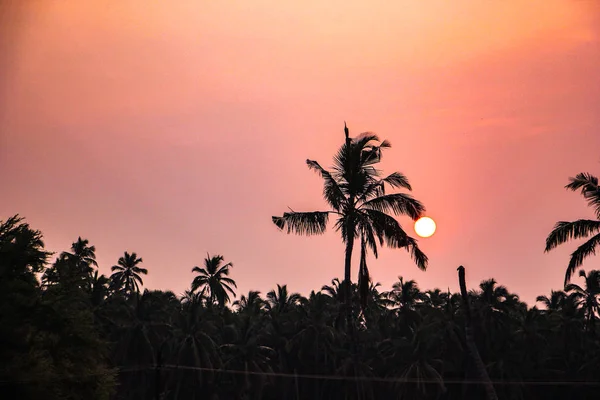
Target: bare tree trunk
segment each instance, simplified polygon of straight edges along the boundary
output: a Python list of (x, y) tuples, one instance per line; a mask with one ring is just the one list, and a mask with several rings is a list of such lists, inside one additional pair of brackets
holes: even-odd
[(477, 374), (482, 383), (488, 400), (498, 400), (496, 392), (487, 372), (476, 345), (473, 334), (472, 327), (471, 311), (466, 287), (465, 276), (465, 268), (461, 265), (458, 269), (460, 289), (464, 307), (466, 319), (465, 320), (465, 335), (467, 351), (474, 365)]
[(344, 289), (344, 301), (346, 310), (346, 317), (347, 327), (350, 331), (352, 328), (352, 298), (351, 275), (351, 265), (352, 255), (354, 244), (354, 226), (348, 228), (348, 235), (346, 245), (345, 254)]

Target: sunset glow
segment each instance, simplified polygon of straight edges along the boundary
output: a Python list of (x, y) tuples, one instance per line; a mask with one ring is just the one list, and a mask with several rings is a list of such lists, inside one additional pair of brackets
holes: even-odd
[[(344, 120), (354, 134), (371, 130), (392, 143), (381, 164), (386, 174), (397, 170), (408, 176), (415, 195), (445, 232), (419, 242), (431, 261), (426, 273), (414, 268), (405, 252), (383, 250), (374, 266), (374, 279), (387, 288), (399, 275), (417, 280), (422, 288), (444, 287), (456, 281), (454, 265), (468, 264), (472, 283), (493, 277), (533, 303), (536, 295), (561, 286), (570, 248), (544, 254), (544, 238), (557, 220), (589, 216), (586, 204), (562, 189), (569, 176), (580, 171), (598, 171), (600, 142), (600, 35), (600, 1), (499, 1), (323, 1), (281, 2), (265, 0), (213, 2), (190, 0), (170, 1), (16, 1), (1, 13), (0, 44), (3, 57), (0, 79), (0, 214), (5, 217), (18, 213), (43, 232), (49, 250), (64, 251), (80, 235), (96, 245), (100, 272), (107, 273), (124, 251), (136, 251), (151, 272), (143, 279), (147, 288), (168, 288), (178, 294), (189, 288), (191, 269), (211, 251), (235, 262), (234, 277), (241, 293), (253, 289), (266, 293), (278, 282), (289, 283), (292, 290), (305, 293), (343, 273), (343, 244), (333, 232), (308, 240), (280, 234), (269, 217), (286, 209), (319, 210), (324, 206), (321, 181), (306, 169), (305, 159), (319, 160), (326, 169), (343, 139)], [(412, 218), (398, 217), (405, 231), (411, 230)], [(352, 273), (356, 279), (359, 256), (355, 255)]]

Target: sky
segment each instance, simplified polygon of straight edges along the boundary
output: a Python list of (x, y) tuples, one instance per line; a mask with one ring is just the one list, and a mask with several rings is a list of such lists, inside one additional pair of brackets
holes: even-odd
[[(206, 254), (221, 254), (235, 265), (231, 273), (242, 293), (255, 288), (264, 294), (279, 283), (306, 295), (343, 274), (343, 244), (332, 226), (324, 236), (298, 237), (279, 232), (270, 219), (288, 210), (324, 210), (320, 178), (304, 165), (307, 157), (327, 166), (342, 140), (345, 120), (352, 136), (369, 130), (393, 143), (381, 162), (384, 172), (401, 171), (409, 177), (415, 197), (422, 201), (439, 228), (434, 236), (418, 241), (431, 260), (427, 272), (418, 271), (405, 250), (385, 250), (369, 264), (373, 279), (387, 289), (400, 276), (418, 281), (420, 287), (458, 290), (456, 267), (465, 265), (470, 288), (491, 276), (532, 305), (536, 296), (561, 287), (568, 258), (576, 242), (545, 255), (544, 240), (556, 221), (594, 217), (580, 195), (563, 190), (569, 177), (584, 171), (600, 175), (600, 3), (593, 1), (530, 0), (526, 1), (316, 1), (101, 1), (4, 0), (0, 6), (0, 220), (19, 213), (44, 234), (48, 249), (64, 252), (79, 235), (95, 244), (101, 272), (107, 273), (124, 251), (136, 252), (150, 271), (144, 286), (182, 293), (193, 279), (191, 268), (202, 263)], [(600, 258), (589, 258), (584, 269), (600, 268)], [(413, 233), (411, 219), (399, 218), (406, 230)]]

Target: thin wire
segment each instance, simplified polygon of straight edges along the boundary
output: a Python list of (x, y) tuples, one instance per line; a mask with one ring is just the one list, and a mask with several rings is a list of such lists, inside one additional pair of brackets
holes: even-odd
[[(124, 367), (116, 367), (121, 373), (130, 372), (137, 372), (147, 370), (190, 370), (231, 374), (267, 376), (295, 379), (299, 378), (306, 379), (315, 379), (335, 381), (342, 381), (349, 380), (371, 382), (389, 383), (454, 384), (481, 385), (483, 381), (473, 380), (447, 379), (438, 380), (430, 379), (406, 378), (388, 378), (357, 376), (348, 376), (313, 374), (296, 374), (275, 372), (255, 371), (244, 371), (225, 369), (187, 366), (167, 364), (161, 365), (134, 366)], [(507, 385), (526, 386), (530, 385), (547, 386), (600, 386), (600, 382), (588, 381), (505, 381), (491, 380), (494, 385)], [(82, 378), (95, 376), (108, 375), (112, 373), (110, 370), (105, 372), (93, 373), (80, 375), (76, 377), (64, 377), (53, 380), (77, 380), (77, 378)], [(0, 385), (17, 384), (21, 384), (44, 381), (43, 380), (27, 379), (28, 380), (0, 381)]]
[[(378, 382), (389, 383), (431, 383), (438, 384), (442, 382), (445, 384), (482, 384), (482, 381), (474, 380), (443, 379), (441, 380), (410, 378), (386, 378), (358, 376), (353, 377), (334, 375), (310, 374), (296, 374), (273, 372), (242, 371), (236, 370), (217, 369), (204, 367), (197, 367), (165, 364), (157, 367), (161, 369), (179, 369), (238, 374), (258, 375), (278, 377), (315, 379), (330, 380), (354, 380)], [(600, 386), (600, 382), (588, 381), (499, 381), (495, 380), (491, 383), (502, 385), (547, 385), (551, 386), (556, 385), (577, 385)]]

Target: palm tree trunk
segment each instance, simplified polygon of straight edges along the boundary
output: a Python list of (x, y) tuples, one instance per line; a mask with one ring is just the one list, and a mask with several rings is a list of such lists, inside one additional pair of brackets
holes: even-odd
[(344, 287), (344, 299), (346, 311), (346, 316), (347, 328), (352, 331), (352, 301), (351, 296), (352, 292), (351, 287), (351, 265), (352, 255), (354, 244), (354, 226), (350, 226), (352, 227), (348, 227), (348, 235), (346, 243), (345, 256), (345, 264)]
[(468, 293), (466, 288), (465, 275), (465, 270), (463, 266), (458, 267), (459, 275), (459, 283), (466, 317), (465, 322), (465, 337), (467, 350), (468, 354), (472, 361), (479, 379), (481, 380), (488, 400), (498, 400), (498, 398), (492, 383), (476, 346), (471, 326), (472, 325), (470, 305), (468, 299)]

